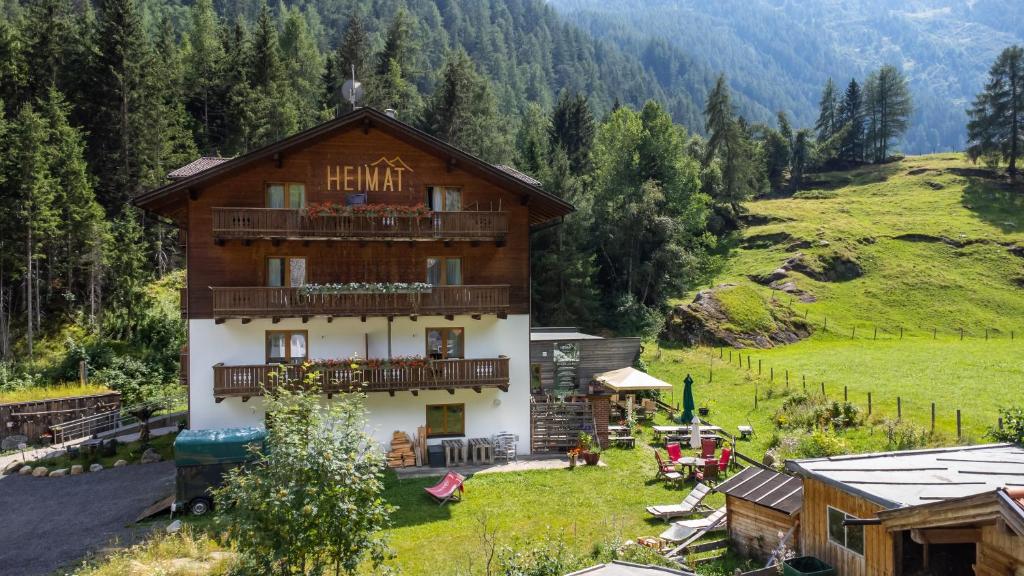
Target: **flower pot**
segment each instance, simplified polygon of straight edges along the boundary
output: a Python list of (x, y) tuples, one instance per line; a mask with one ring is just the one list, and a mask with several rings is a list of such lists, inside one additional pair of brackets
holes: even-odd
[(710, 414), (710, 409), (707, 407), (700, 407), (702, 408), (698, 408), (698, 414), (702, 417), (706, 417)]
[(588, 466), (595, 466), (598, 464), (600, 457), (600, 453), (587, 451), (589, 452), (583, 452), (581, 455)]

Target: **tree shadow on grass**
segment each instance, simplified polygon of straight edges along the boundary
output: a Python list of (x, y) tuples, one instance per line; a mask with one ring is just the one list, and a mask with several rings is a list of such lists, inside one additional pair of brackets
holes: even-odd
[(385, 482), (384, 498), (390, 504), (398, 508), (391, 516), (391, 528), (398, 528), (449, 520), (451, 516), (451, 506), (459, 506), (460, 502), (451, 502), (440, 505), (424, 491), (424, 488), (435, 485), (443, 474), (436, 476), (412, 478), (399, 480), (389, 472)]
[(1004, 232), (1014, 232), (1024, 230), (1024, 186), (1020, 185), (1013, 186), (1006, 182), (991, 178), (968, 177), (961, 199), (961, 204), (982, 220), (997, 227)]

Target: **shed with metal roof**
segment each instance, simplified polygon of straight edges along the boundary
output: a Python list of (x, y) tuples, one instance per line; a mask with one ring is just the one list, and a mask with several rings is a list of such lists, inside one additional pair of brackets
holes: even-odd
[(802, 479), (790, 475), (763, 468), (753, 466), (744, 469), (717, 486), (714, 490), (726, 495), (728, 535), (734, 547), (744, 555), (765, 561), (782, 541), (791, 549), (799, 549), (799, 516), (803, 499)]

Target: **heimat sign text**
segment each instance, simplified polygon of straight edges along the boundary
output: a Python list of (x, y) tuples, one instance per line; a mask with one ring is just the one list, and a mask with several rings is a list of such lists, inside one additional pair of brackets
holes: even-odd
[(397, 156), (391, 159), (383, 157), (371, 163), (354, 165), (344, 164), (327, 164), (326, 169), (327, 191), (360, 192), (375, 192), (402, 191), (403, 177), (406, 172), (413, 173), (412, 169)]

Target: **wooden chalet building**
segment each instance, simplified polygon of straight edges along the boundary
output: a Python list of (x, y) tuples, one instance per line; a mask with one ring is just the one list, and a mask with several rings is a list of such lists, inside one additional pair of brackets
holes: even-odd
[(530, 429), (530, 230), (560, 220), (573, 207), (541, 189), (539, 182), (511, 168), (488, 164), (384, 113), (364, 108), (234, 159), (202, 158), (169, 174), (170, 183), (137, 196), (135, 204), (179, 225), (187, 263), (187, 285), (182, 294), (182, 313), (187, 320), (188, 346), (182, 357), (182, 374), (189, 387), (190, 427), (199, 429), (263, 424), (262, 387), (303, 376), (307, 360), (317, 366), (325, 394), (350, 390), (354, 382), (365, 382), (372, 427), (382, 443), (396, 430), (411, 432), (428, 425), (431, 437), (486, 437), (503, 430), (521, 435), (520, 450), (528, 450)]

